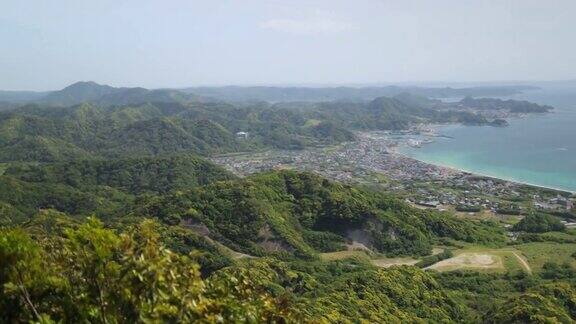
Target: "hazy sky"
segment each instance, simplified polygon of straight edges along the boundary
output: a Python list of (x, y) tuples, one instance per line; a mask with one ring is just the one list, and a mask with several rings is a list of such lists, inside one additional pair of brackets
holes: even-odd
[(530, 0), (273, 0), (266, 1), (246, 0), (165, 0), (161, 1), (133, 0), (0, 0), (0, 89), (20, 89), (39, 90), (56, 89), (79, 80), (90, 80), (117, 86), (178, 87), (199, 85), (322, 84), (424, 81), (552, 80), (576, 78), (576, 1)]

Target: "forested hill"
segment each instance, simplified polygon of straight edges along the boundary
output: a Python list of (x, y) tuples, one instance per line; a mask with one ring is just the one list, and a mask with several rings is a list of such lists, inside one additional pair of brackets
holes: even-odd
[[(492, 121), (473, 111), (506, 109), (511, 112), (539, 112), (548, 108), (525, 102), (467, 98), (458, 104), (449, 104), (423, 96), (436, 93), (429, 88), (391, 88), (384, 92), (394, 97), (374, 97), (369, 100), (353, 100), (310, 102), (257, 102), (229, 103), (177, 90), (150, 90), (142, 88), (119, 88), (88, 82), (78, 82), (61, 90), (34, 97), (33, 104), (11, 103), (3, 105), (7, 110), (0, 113), (0, 162), (15, 161), (52, 161), (94, 158), (121, 158), (131, 156), (158, 156), (166, 154), (187, 153), (202, 155), (255, 150), (268, 148), (299, 149), (310, 146), (331, 144), (354, 140), (353, 132), (360, 130), (394, 130), (405, 129), (420, 123), (462, 123), (472, 125), (492, 125)], [(472, 88), (468, 93), (476, 94), (493, 91), (519, 91), (518, 87)], [(27, 93), (19, 93), (12, 97), (21, 100)], [(448, 87), (448, 92), (457, 91)], [(460, 107), (470, 107), (472, 111)], [(403, 89), (411, 92), (398, 92)], [(288, 98), (298, 99), (297, 95)]]
[(112, 219), (131, 209), (133, 203), (138, 204), (137, 197), (162, 194), (202, 186), (216, 181), (234, 179), (234, 176), (223, 169), (198, 157), (187, 155), (143, 158), (131, 158), (111, 160), (83, 160), (49, 163), (13, 163), (8, 165), (0, 177), (0, 226), (20, 223), (28, 219), (40, 210), (53, 209), (78, 217), (85, 217), (92, 214), (108, 219)]
[(507, 110), (513, 113), (545, 113), (553, 110), (553, 107), (546, 105), (540, 105), (526, 101), (510, 100), (504, 100), (493, 98), (473, 98), (468, 96), (460, 101), (461, 104), (475, 109), (484, 110)]
[(369, 101), (382, 96), (391, 97), (406, 92), (422, 96), (436, 98), (446, 98), (472, 96), (477, 97), (504, 96), (538, 88), (530, 86), (514, 86), (485, 86), (458, 88), (446, 87), (393, 86), (368, 86), (348, 87), (344, 86), (326, 87), (281, 87), (265, 86), (243, 87), (238, 86), (218, 87), (194, 87), (181, 90), (185, 92), (228, 101), (242, 101), (259, 100), (275, 102), (306, 101), (318, 102), (325, 101), (346, 100)]
[(12, 164), (4, 171), (4, 175), (28, 182), (37, 183), (62, 184), (81, 189), (97, 186), (106, 186), (118, 189), (132, 194), (153, 193), (166, 193), (177, 190), (181, 190), (209, 184), (214, 181), (234, 179), (234, 177), (222, 168), (198, 157), (189, 155), (178, 155), (154, 158), (150, 157), (144, 158), (133, 158), (110, 160), (78, 160), (45, 164)]
[(511, 85), (507, 86), (484, 86), (463, 88), (402, 86), (358, 87), (242, 87), (235, 86), (221, 87), (200, 87), (180, 89), (147, 89), (139, 87), (115, 87), (99, 84), (92, 81), (81, 81), (70, 85), (61, 90), (44, 92), (24, 91), (0, 91), (0, 102), (30, 102), (59, 106), (66, 106), (88, 102), (107, 105), (137, 104), (147, 102), (176, 102), (221, 100), (234, 102), (259, 101), (279, 102), (352, 100), (369, 101), (379, 97), (386, 96), (390, 97), (406, 92), (427, 97), (439, 98), (472, 96), (476, 97), (503, 96), (510, 95), (538, 88), (530, 86)]
[(40, 209), (53, 209), (81, 218), (95, 213), (110, 221), (118, 220), (125, 216), (155, 218), (169, 225), (204, 227), (212, 238), (236, 250), (255, 255), (295, 256), (313, 258), (317, 253), (342, 250), (346, 241), (356, 240), (372, 250), (391, 255), (425, 255), (430, 253), (432, 244), (443, 238), (495, 245), (501, 244), (504, 239), (502, 232), (494, 224), (462, 221), (447, 215), (415, 209), (388, 195), (359, 189), (328, 181), (316, 175), (286, 171), (264, 173), (244, 179), (236, 179), (225, 171), (203, 160), (189, 156), (132, 159), (108, 161), (90, 160), (39, 165), (33, 164), (11, 165), (0, 178), (0, 203), (6, 218), (4, 224), (16, 224), (32, 216)]
[[(224, 103), (181, 104), (176, 103), (156, 103), (131, 106), (101, 106), (85, 104), (64, 108), (55, 108), (33, 105), (24, 106), (16, 110), (0, 114), (0, 161), (51, 161), (101, 157), (152, 156), (182, 152), (186, 152), (204, 155), (269, 147), (296, 149), (309, 145), (338, 142), (353, 139), (351, 132), (325, 121), (309, 123), (305, 113), (284, 109), (276, 109), (266, 106), (235, 107)], [(236, 132), (249, 132), (248, 138), (238, 138)]]
[[(0, 113), (0, 162), (15, 161), (51, 161), (93, 158), (120, 158), (130, 156), (155, 156), (178, 153), (192, 153), (202, 155), (253, 150), (266, 148), (301, 149), (307, 146), (332, 144), (355, 139), (353, 132), (359, 130), (393, 130), (404, 129), (419, 123), (452, 122), (486, 126), (490, 121), (478, 114), (468, 111), (445, 109), (437, 109), (438, 102), (414, 95), (402, 94), (393, 98), (381, 97), (368, 102), (326, 102), (307, 104), (294, 103), (286, 104), (255, 103), (240, 105), (234, 105), (222, 102), (171, 101), (163, 96), (147, 103), (137, 104), (105, 105), (86, 103), (65, 107), (54, 107), (37, 104), (24, 105), (16, 109)], [(93, 96), (112, 91), (111, 95), (118, 94), (107, 87), (95, 92), (83, 91), (83, 98), (89, 99)], [(147, 101), (146, 95), (137, 97)]]
[[(179, 322), (205, 321), (256, 322), (354, 322), (360, 319), (375, 322), (410, 322), (513, 323), (542, 318), (569, 324), (574, 318), (573, 300), (576, 292), (569, 279), (548, 274), (541, 277), (527, 277), (524, 273), (488, 274), (470, 272), (440, 273), (404, 266), (385, 269), (375, 267), (365, 258), (352, 258), (328, 262), (318, 259), (319, 252), (343, 250), (345, 244), (359, 240), (368, 248), (389, 255), (421, 255), (430, 253), (431, 244), (452, 244), (456, 242), (473, 242), (495, 247), (504, 244), (504, 233), (492, 223), (460, 219), (445, 213), (415, 209), (389, 195), (335, 183), (311, 174), (291, 172), (270, 172), (243, 179), (220, 180), (212, 178), (207, 185), (199, 186), (193, 180), (185, 190), (181, 181), (172, 181), (176, 186), (168, 194), (132, 196), (130, 187), (113, 177), (117, 174), (130, 174), (138, 179), (134, 161), (128, 161), (125, 168), (100, 162), (93, 165), (66, 165), (11, 169), (1, 179), (11, 179), (21, 186), (9, 186), (12, 192), (34, 188), (40, 192), (21, 192), (16, 204), (34, 203), (45, 194), (52, 205), (31, 209), (31, 217), (19, 224), (0, 227), (0, 321), (5, 322), (136, 322), (141, 320)], [(95, 210), (104, 223), (93, 216), (94, 210), (87, 209), (77, 214), (61, 212), (67, 209), (57, 201), (82, 204), (96, 196), (95, 205), (113, 203), (129, 207), (109, 214), (105, 209)], [(86, 175), (73, 176), (81, 182), (60, 179), (57, 174), (74, 174), (76, 170), (86, 170)], [(12, 193), (1, 193), (3, 207), (6, 199)], [(152, 164), (170, 166), (170, 160)], [(139, 162), (146, 166), (153, 162), (146, 160)], [(2, 215), (13, 212), (2, 209)]]
[(464, 241), (498, 245), (504, 241), (503, 233), (493, 224), (462, 221), (447, 215), (415, 209), (392, 197), (335, 183), (311, 174), (284, 171), (259, 174), (242, 180), (215, 183), (211, 185), (173, 194), (144, 205), (134, 214), (151, 216), (172, 224), (192, 224), (205, 227), (212, 237), (239, 251), (255, 255), (277, 254), (281, 255), (294, 255), (311, 258), (315, 253), (343, 250), (345, 241), (357, 240), (372, 250), (391, 255), (426, 255), (430, 253), (432, 244), (442, 238), (450, 238)]
[(106, 85), (101, 85), (91, 81), (86, 82), (82, 81), (70, 85), (60, 90), (47, 92), (6, 91), (0, 92), (0, 101), (13, 102), (20, 102), (35, 103), (44, 105), (64, 107), (84, 103), (92, 103), (102, 105), (115, 105), (138, 104), (149, 102), (184, 102), (210, 100), (196, 95), (169, 89), (161, 89), (151, 90), (139, 87), (114, 87)]

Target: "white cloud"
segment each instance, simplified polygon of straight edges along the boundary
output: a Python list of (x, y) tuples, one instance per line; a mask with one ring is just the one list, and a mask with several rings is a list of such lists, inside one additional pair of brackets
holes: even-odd
[(310, 17), (299, 19), (270, 19), (261, 23), (259, 27), (266, 29), (289, 33), (298, 34), (316, 35), (321, 34), (335, 34), (351, 30), (353, 26), (347, 22), (338, 20), (333, 17), (323, 14), (317, 14)]

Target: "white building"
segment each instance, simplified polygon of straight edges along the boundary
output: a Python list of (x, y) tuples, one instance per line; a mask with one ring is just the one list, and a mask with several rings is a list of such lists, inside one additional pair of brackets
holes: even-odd
[(236, 133), (236, 137), (240, 139), (247, 139), (249, 134), (247, 133), (249, 132), (245, 132), (241, 131)]

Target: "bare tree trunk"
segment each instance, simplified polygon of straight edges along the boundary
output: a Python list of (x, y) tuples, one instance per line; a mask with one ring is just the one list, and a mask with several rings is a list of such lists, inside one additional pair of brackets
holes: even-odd
[(27, 290), (24, 284), (24, 282), (21, 274), (19, 271), (18, 276), (18, 286), (21, 291), (23, 297), (25, 302), (30, 309), (31, 309), (35, 316), (38, 320), (40, 319), (40, 315), (37, 310), (33, 303)]

